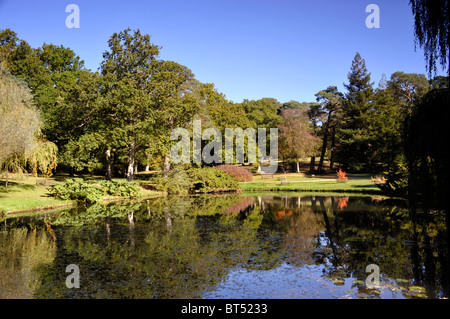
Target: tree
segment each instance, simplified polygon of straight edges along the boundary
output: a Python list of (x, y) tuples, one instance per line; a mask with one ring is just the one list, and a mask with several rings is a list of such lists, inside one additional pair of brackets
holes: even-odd
[(373, 111), (370, 118), (369, 125), (372, 144), (372, 151), (370, 155), (370, 162), (374, 163), (374, 168), (378, 169), (382, 169), (386, 171), (393, 169), (403, 159), (402, 136), (404, 117), (402, 110), (408, 109), (398, 101), (396, 97), (395, 90), (386, 80), (384, 74), (377, 89), (375, 89), (373, 100)]
[(165, 159), (164, 165), (165, 175), (167, 176), (170, 169), (170, 149), (174, 142), (170, 140), (170, 133), (176, 128), (184, 125), (191, 121), (194, 115), (198, 110), (198, 105), (197, 100), (193, 92), (193, 86), (192, 82), (194, 76), (190, 69), (182, 65), (172, 61), (161, 61), (158, 66), (157, 71), (153, 76), (156, 84), (156, 93), (154, 97), (158, 127), (158, 129), (155, 133), (156, 139), (163, 143), (160, 148), (159, 152)]
[(371, 81), (370, 74), (367, 70), (365, 60), (361, 57), (359, 53), (356, 53), (348, 77), (349, 83), (344, 85), (348, 91), (343, 100), (341, 126), (339, 130), (339, 146), (336, 152), (336, 158), (338, 162), (342, 164), (344, 170), (363, 170), (370, 166), (369, 159), (372, 149), (371, 135), (369, 133), (369, 124), (373, 109), (372, 101), (373, 95), (373, 84)]
[(449, 4), (448, 0), (433, 1), (427, 0), (411, 0), (409, 1), (414, 18), (415, 45), (418, 45), (424, 49), (424, 53), (429, 74), (437, 72), (436, 61), (438, 60), (444, 70), (447, 65), (449, 67), (448, 72), (450, 76), (449, 51), (449, 29), (450, 25)]
[(307, 109), (301, 108), (295, 109), (286, 109), (281, 111), (282, 122), (279, 127), (280, 131), (280, 143), (281, 155), (286, 159), (291, 160), (291, 159), (295, 160), (297, 173), (300, 172), (299, 162), (301, 158), (311, 156), (315, 152), (319, 140), (314, 134), (313, 129), (308, 121)]
[[(56, 146), (52, 143), (38, 139), (42, 123), (39, 113), (33, 105), (30, 91), (23, 82), (9, 75), (3, 70), (0, 74), (0, 169), (6, 171), (6, 189), (8, 185), (8, 171), (23, 171), (28, 161), (37, 168), (48, 175), (56, 164), (56, 159), (54, 158)], [(43, 156), (36, 157), (37, 151)], [(51, 159), (46, 157), (50, 155)]]
[(323, 133), (323, 138), (321, 154), (318, 166), (317, 172), (322, 174), (323, 168), (323, 163), (327, 147), (329, 132), (330, 128), (332, 130), (331, 135), (331, 150), (330, 169), (334, 168), (333, 167), (334, 157), (335, 137), (336, 127), (339, 122), (340, 112), (342, 103), (342, 99), (343, 95), (339, 92), (335, 86), (330, 86), (325, 90), (323, 90), (315, 94), (318, 102), (322, 103), (322, 108), (327, 117), (325, 121), (322, 125)]
[(428, 80), (424, 74), (410, 73), (398, 72), (394, 72), (391, 76), (388, 86), (390, 87), (392, 95), (396, 101), (401, 107), (400, 110), (404, 116), (409, 115), (413, 104), (418, 102), (420, 98), (424, 96), (430, 89), (430, 85)]
[(18, 46), (19, 40), (17, 36), (17, 33), (8, 28), (4, 30), (0, 30), (0, 73), (4, 70), (9, 69), (10, 65), (9, 66), (11, 56), (14, 52), (17, 46)]
[[(261, 128), (265, 128), (266, 130), (270, 130), (272, 128), (277, 128), (281, 121), (278, 111), (282, 104), (274, 98), (264, 98), (257, 100), (252, 100), (250, 101), (246, 99), (241, 103), (245, 110), (248, 119), (255, 124), (254, 128), (256, 131)], [(260, 150), (263, 145), (258, 145), (257, 151), (258, 171), (259, 173), (261, 170), (261, 163), (259, 162), (260, 154), (259, 155)], [(270, 140), (271, 136), (268, 134), (266, 141), (266, 149), (270, 149)]]
[(274, 98), (263, 98), (261, 99), (248, 101), (250, 100), (245, 99), (242, 104), (249, 120), (252, 121), (256, 124), (256, 128), (276, 128), (280, 122), (280, 119), (277, 114), (277, 110), (283, 105)]
[(153, 99), (154, 89), (152, 81), (155, 70), (155, 62), (161, 48), (151, 43), (149, 35), (142, 35), (139, 30), (132, 32), (129, 28), (121, 32), (113, 34), (108, 41), (109, 51), (104, 52), (100, 69), (105, 81), (103, 89), (106, 103), (104, 110), (104, 120), (113, 132), (114, 143), (119, 147), (126, 147), (128, 151), (128, 159), (127, 180), (132, 182), (134, 170), (136, 151), (148, 141), (154, 125), (153, 106)]
[[(138, 151), (149, 147), (152, 140), (159, 139), (163, 141), (169, 141), (170, 132), (174, 128), (188, 120), (196, 106), (195, 99), (189, 91), (189, 83), (194, 76), (189, 69), (175, 62), (157, 60), (160, 47), (150, 42), (150, 36), (141, 34), (140, 29), (132, 32), (129, 28), (119, 33), (114, 33), (108, 41), (110, 51), (106, 51), (103, 55), (104, 60), (101, 64), (101, 73), (104, 78), (104, 84), (102, 90), (105, 99), (104, 118), (112, 133), (112, 139), (117, 147), (124, 147), (128, 150), (127, 173), (127, 180), (131, 182), (133, 178), (136, 155)], [(170, 148), (169, 143), (162, 143), (162, 153), (166, 156), (165, 167), (169, 168), (169, 160), (167, 156)]]
[[(309, 120), (312, 125), (314, 135), (319, 136), (321, 126), (324, 121), (324, 117), (325, 113), (322, 108), (322, 105), (318, 103), (312, 102), (314, 103), (309, 103), (308, 116)], [(311, 174), (315, 172), (315, 158), (318, 154), (317, 149), (311, 156), (310, 169), (309, 171)]]
[(211, 125), (219, 129), (224, 134), (225, 128), (235, 128), (240, 127), (244, 129), (250, 127), (255, 127), (256, 123), (248, 118), (246, 111), (242, 103), (237, 103), (227, 100), (226, 96), (215, 88), (214, 83), (199, 83), (198, 96), (199, 110), (204, 116), (202, 120), (202, 127), (204, 118), (207, 121), (211, 121), (211, 123), (205, 123), (205, 127)]
[(426, 94), (419, 104), (415, 108), (413, 113), (408, 119), (405, 134), (405, 147), (409, 173), (408, 184), (410, 199), (414, 202), (420, 199), (426, 208), (434, 207), (448, 208), (448, 203), (450, 172), (448, 167), (449, 149), (445, 144), (446, 140), (441, 136), (446, 136), (446, 129), (450, 116), (448, 107), (450, 95), (448, 89), (435, 89)]
[(435, 77), (429, 80), (429, 81), (431, 88), (438, 88), (436, 89), (443, 88), (449, 88), (449, 76), (435, 76)]
[(0, 32), (0, 50), (2, 57), (2, 65), (6, 65), (10, 72), (18, 78), (23, 79), (31, 90), (33, 97), (33, 101), (42, 116), (44, 125), (42, 128), (42, 132), (46, 138), (56, 143), (60, 149), (69, 140), (66, 133), (69, 129), (61, 122), (66, 119), (67, 103), (66, 98), (70, 92), (76, 86), (82, 72), (89, 72), (84, 67), (84, 62), (71, 49), (51, 44), (43, 44), (41, 48), (33, 49), (26, 41), (18, 39), (16, 32), (7, 29)]

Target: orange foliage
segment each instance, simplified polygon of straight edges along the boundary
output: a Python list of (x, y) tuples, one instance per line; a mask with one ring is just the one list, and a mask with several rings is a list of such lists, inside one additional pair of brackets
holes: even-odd
[(347, 207), (348, 203), (348, 198), (344, 197), (342, 197), (338, 199), (338, 207), (341, 211), (342, 210), (346, 207)]
[(337, 171), (338, 179), (338, 181), (346, 182), (348, 178), (346, 176), (346, 172), (342, 171), (342, 169), (339, 169), (339, 171)]

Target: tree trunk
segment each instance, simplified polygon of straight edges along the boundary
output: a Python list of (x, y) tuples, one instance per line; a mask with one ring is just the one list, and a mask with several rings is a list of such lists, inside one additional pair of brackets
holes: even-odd
[(169, 233), (171, 233), (172, 227), (172, 218), (169, 211), (168, 207), (165, 208), (165, 213), (166, 227)]
[(315, 167), (315, 156), (311, 156), (311, 159), (309, 172), (312, 174), (314, 173)]
[(8, 171), (6, 171), (5, 187), (5, 189), (6, 193), (8, 190)]
[(134, 220), (134, 212), (132, 211), (128, 213), (129, 226), (130, 236), (130, 245), (131, 249), (134, 249), (135, 247), (135, 235), (134, 231), (135, 227)]
[(133, 181), (134, 170), (135, 156), (135, 143), (133, 140), (130, 145), (129, 152), (128, 166), (127, 175), (127, 181), (129, 182)]
[(333, 170), (334, 161), (335, 153), (335, 133), (336, 123), (333, 127), (331, 135), (331, 147), (330, 164), (330, 170)]
[(170, 160), (169, 156), (167, 156), (165, 157), (164, 170), (164, 177), (166, 177), (167, 178), (169, 173), (170, 167)]
[(106, 152), (106, 170), (105, 179), (109, 181), (111, 181), (111, 153), (109, 149)]
[(300, 173), (299, 162), (297, 159), (296, 163), (297, 173)]
[(323, 163), (325, 155), (328, 138), (329, 123), (330, 121), (332, 111), (329, 111), (327, 120), (324, 134), (323, 138), (323, 142), (321, 154), (317, 170), (318, 173), (322, 173), (323, 169)]

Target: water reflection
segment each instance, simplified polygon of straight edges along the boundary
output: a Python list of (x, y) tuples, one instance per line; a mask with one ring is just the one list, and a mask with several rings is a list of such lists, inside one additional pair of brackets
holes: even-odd
[[(138, 202), (125, 202), (93, 205), (87, 208), (76, 208), (33, 217), (12, 218), (2, 221), (0, 231), (0, 298), (31, 298), (439, 298), (448, 296), (448, 250), (444, 215), (439, 212), (410, 211), (404, 203), (381, 198), (332, 196), (281, 196), (270, 194), (258, 196), (240, 196), (236, 195), (157, 198)], [(77, 264), (80, 269), (80, 289), (68, 289), (65, 285), (67, 264)], [(368, 264), (376, 264), (380, 270), (380, 285), (371, 290), (364, 284), (368, 275), (365, 271)]]

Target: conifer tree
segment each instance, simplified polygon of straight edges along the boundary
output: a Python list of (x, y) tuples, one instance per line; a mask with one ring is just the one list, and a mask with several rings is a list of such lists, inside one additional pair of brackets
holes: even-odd
[(357, 171), (362, 170), (368, 167), (373, 144), (370, 132), (370, 118), (373, 111), (373, 105), (372, 101), (374, 93), (373, 86), (370, 75), (366, 67), (365, 61), (358, 52), (352, 62), (351, 70), (348, 74), (349, 83), (344, 85), (348, 91), (343, 100), (341, 126), (338, 133), (339, 144), (336, 153), (336, 160), (346, 169)]

